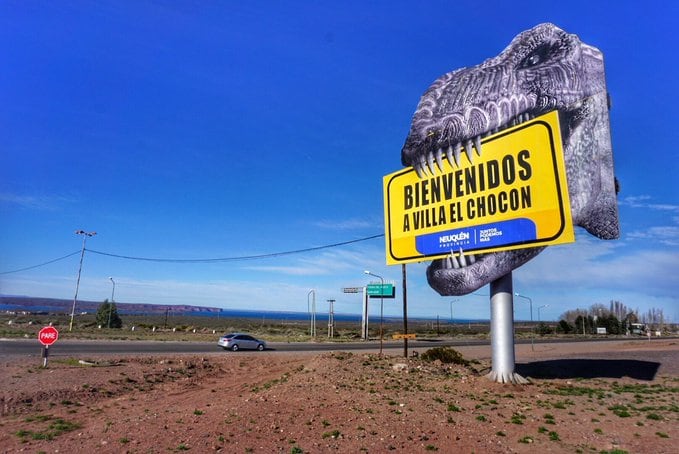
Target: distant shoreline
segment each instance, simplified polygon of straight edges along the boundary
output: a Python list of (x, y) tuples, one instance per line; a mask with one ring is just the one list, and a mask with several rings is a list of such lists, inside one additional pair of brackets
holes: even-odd
[[(119, 315), (163, 315), (167, 314), (176, 316), (221, 317), (251, 319), (266, 319), (298, 321), (309, 320), (310, 315), (306, 312), (286, 311), (250, 310), (230, 309), (190, 305), (184, 304), (178, 305), (140, 304), (119, 302), (115, 302)], [(0, 296), (0, 312), (19, 311), (36, 314), (70, 314), (73, 302), (72, 300), (38, 297), (16, 296)], [(76, 313), (80, 314), (84, 313), (91, 314), (95, 313), (102, 302), (78, 300), (77, 304)], [(334, 313), (334, 319), (338, 322), (355, 322), (361, 320), (361, 314)], [(488, 323), (488, 320), (454, 319), (454, 323)], [(402, 321), (402, 317), (384, 316), (384, 322), (391, 323)], [(408, 320), (417, 320), (436, 321), (438, 317), (416, 317), (410, 316)], [(327, 319), (329, 313), (317, 311), (316, 316), (317, 320)], [(447, 318), (440, 318), (441, 324), (451, 321)], [(370, 318), (373, 323), (376, 319), (375, 314), (371, 314)]]

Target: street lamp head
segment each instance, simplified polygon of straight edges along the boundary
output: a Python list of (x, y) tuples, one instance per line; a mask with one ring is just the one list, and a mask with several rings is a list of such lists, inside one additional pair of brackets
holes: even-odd
[(383, 277), (374, 273), (371, 272), (367, 270), (365, 270), (364, 273), (380, 279), (382, 281), (383, 281)]

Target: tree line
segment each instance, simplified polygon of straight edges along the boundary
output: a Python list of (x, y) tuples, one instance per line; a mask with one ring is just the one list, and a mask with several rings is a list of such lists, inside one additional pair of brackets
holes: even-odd
[(122, 319), (120, 317), (118, 313), (116, 304), (113, 302), (109, 302), (107, 298), (98, 308), (96, 315), (96, 322), (100, 327), (121, 329), (123, 325)]
[(575, 333), (596, 334), (597, 328), (606, 328), (607, 334), (629, 334), (632, 324), (641, 323), (646, 325), (647, 329), (661, 331), (665, 330), (666, 324), (665, 317), (662, 309), (652, 308), (640, 314), (638, 309), (632, 310), (622, 302), (611, 300), (608, 307), (600, 303), (592, 304), (589, 309), (582, 309), (568, 310), (561, 315), (557, 331), (564, 333)]

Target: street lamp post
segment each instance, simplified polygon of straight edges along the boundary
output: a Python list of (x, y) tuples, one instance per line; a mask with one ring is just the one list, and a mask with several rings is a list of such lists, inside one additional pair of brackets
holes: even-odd
[(333, 339), (334, 335), (334, 305), (335, 299), (328, 299), (327, 302), (329, 303), (328, 322), (328, 337)]
[(455, 299), (450, 301), (450, 317), (451, 325), (453, 322), (453, 303), (459, 301), (459, 299)]
[(367, 270), (363, 273), (379, 278), (381, 282), (380, 297), (381, 304), (380, 305), (380, 350), (379, 354), (382, 355), (383, 349), (383, 301), (384, 281), (383, 277), (378, 275), (374, 274)]
[(115, 284), (115, 282), (113, 278), (109, 276), (109, 279), (112, 283), (112, 288), (111, 301), (109, 305), (109, 310), (107, 328), (109, 328), (110, 330), (111, 317), (114, 300)]
[[(310, 336), (315, 338), (316, 334), (316, 315), (315, 294), (315, 290), (313, 289), (308, 292), (307, 299), (308, 307), (308, 311), (310, 314)], [(312, 296), (311, 307), (309, 301), (309, 296)]]
[(534, 351), (534, 334), (533, 319), (532, 300), (530, 297), (522, 295), (517, 292), (513, 295), (529, 300), (530, 310), (531, 332), (531, 350)]
[(539, 306), (537, 310), (538, 316), (538, 324), (540, 324), (541, 320), (540, 313), (540, 309), (547, 307), (548, 307), (547, 303), (546, 305)]
[(78, 272), (76, 286), (75, 294), (70, 318), (69, 328), (69, 332), (72, 331), (76, 305), (78, 293), (82, 267), (84, 257), (86, 242), (87, 238), (96, 235), (96, 232), (86, 232), (82, 230), (76, 230), (75, 234), (83, 236), (83, 240)]

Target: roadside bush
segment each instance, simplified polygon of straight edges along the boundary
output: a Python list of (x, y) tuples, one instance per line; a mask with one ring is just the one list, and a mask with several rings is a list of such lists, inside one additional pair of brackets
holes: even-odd
[(436, 347), (426, 351), (419, 357), (425, 361), (434, 361), (438, 360), (443, 363), (450, 364), (469, 365), (469, 361), (463, 358), (462, 354), (456, 350), (449, 347)]
[(575, 330), (574, 326), (569, 323), (565, 320), (561, 319), (559, 322), (556, 329), (557, 333), (569, 334), (570, 333), (574, 332)]
[(540, 322), (536, 330), (538, 334), (542, 336), (552, 334), (553, 332), (552, 328), (544, 322)]

